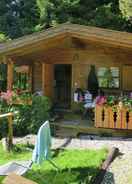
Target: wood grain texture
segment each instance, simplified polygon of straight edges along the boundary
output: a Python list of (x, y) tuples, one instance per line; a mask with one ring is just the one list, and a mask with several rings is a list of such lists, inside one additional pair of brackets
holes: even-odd
[[(9, 41), (3, 44), (0, 44), (0, 54), (6, 53), (7, 54), (11, 53), (12, 52), (14, 53), (20, 50), (29, 46), (32, 48), (33, 45), (37, 45), (39, 41), (40, 43), (42, 40), (44, 44), (45, 42), (46, 41), (53, 40), (54, 43), (54, 38), (59, 38), (63, 36), (64, 38), (64, 36), (76, 38), (84, 39), (92, 41), (97, 41), (97, 42), (111, 45), (111, 46), (120, 48), (125, 47), (129, 49), (132, 49), (132, 34), (130, 33), (117, 31), (105, 29), (94, 27), (80, 25), (72, 24), (61, 24), (55, 28), (51, 28), (46, 30), (19, 38), (12, 41)], [(23, 51), (26, 52), (26, 51), (27, 50)]]
[(9, 175), (4, 179), (5, 180), (1, 183), (4, 184), (37, 184), (37, 183), (27, 179), (21, 176), (16, 175), (16, 174), (13, 173)]
[(52, 64), (48, 64), (44, 63), (42, 65), (42, 84), (43, 94), (46, 96), (53, 98), (53, 88), (54, 76), (53, 78), (54, 74), (54, 70), (52, 69), (54, 69)]

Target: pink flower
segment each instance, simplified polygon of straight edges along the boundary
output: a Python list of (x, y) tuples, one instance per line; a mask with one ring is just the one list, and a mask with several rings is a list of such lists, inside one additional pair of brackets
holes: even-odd
[(106, 97), (104, 96), (98, 96), (96, 99), (96, 104), (98, 105), (102, 105), (106, 103), (107, 101)]
[(1, 99), (5, 100), (7, 103), (11, 102), (13, 94), (13, 92), (9, 90), (6, 91), (8, 92), (1, 92)]

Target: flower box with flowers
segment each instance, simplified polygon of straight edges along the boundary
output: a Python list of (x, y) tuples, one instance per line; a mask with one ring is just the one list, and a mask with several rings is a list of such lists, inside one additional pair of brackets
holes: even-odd
[(12, 112), (10, 111), (12, 111), (12, 107), (11, 103), (12, 103), (13, 92), (8, 90), (6, 91), (8, 92), (0, 92), (0, 113)]
[(95, 117), (95, 125), (96, 127), (120, 129), (132, 129), (132, 98), (126, 96), (122, 97), (108, 96), (110, 97), (102, 96), (98, 96), (96, 100)]
[(31, 105), (32, 103), (31, 94), (27, 93), (19, 93), (17, 92), (16, 94), (16, 91), (13, 91), (7, 90), (7, 92), (1, 92), (0, 95), (0, 113), (12, 112), (13, 110), (13, 104)]
[(21, 104), (25, 105), (32, 105), (32, 101), (31, 94), (29, 91), (23, 91), (19, 89), (15, 89), (17, 90), (14, 90), (12, 101), (12, 105), (13, 104), (23, 105)]

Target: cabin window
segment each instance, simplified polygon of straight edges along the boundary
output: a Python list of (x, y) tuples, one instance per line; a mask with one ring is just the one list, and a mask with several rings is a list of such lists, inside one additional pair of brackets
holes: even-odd
[(7, 65), (5, 64), (0, 64), (0, 91), (6, 91), (7, 83)]
[(119, 88), (119, 84), (120, 82), (119, 77), (120, 79), (119, 68), (117, 67), (102, 67), (98, 68), (98, 74), (97, 72), (98, 77), (99, 87), (104, 88)]
[(15, 66), (14, 71), (14, 83), (13, 88), (18, 90), (22, 92), (31, 92), (31, 70), (29, 66), (25, 65), (21, 66)]

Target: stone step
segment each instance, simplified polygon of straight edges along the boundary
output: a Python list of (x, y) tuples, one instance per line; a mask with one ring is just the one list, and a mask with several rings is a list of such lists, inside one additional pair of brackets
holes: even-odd
[(65, 128), (61, 128), (55, 132), (56, 136), (63, 137), (77, 137), (78, 131), (74, 129)]

